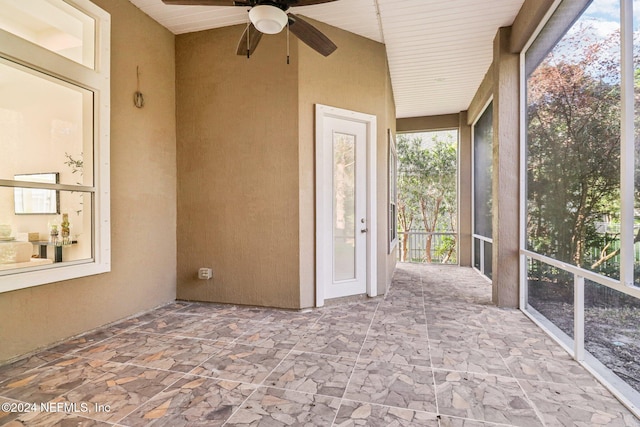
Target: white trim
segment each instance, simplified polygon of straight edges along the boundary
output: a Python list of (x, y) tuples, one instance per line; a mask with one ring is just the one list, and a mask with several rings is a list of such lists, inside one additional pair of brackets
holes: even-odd
[[(620, 281), (526, 250), (526, 166), (526, 91), (525, 60), (527, 51), (562, 1), (556, 0), (543, 19), (521, 53), (521, 61), (520, 84), (521, 88), (520, 115), (521, 120), (520, 141), (521, 158), (520, 169), (521, 186), (520, 191), (520, 309), (552, 338), (561, 344), (563, 348), (598, 380), (636, 416), (640, 416), (640, 394), (605, 366), (585, 349), (584, 301), (585, 279), (640, 299), (640, 288), (633, 286), (634, 276), (633, 265), (634, 235), (633, 231), (634, 177), (634, 103), (633, 40), (630, 36), (633, 32), (633, 0), (620, 0), (621, 46), (621, 90), (622, 94), (621, 137), (621, 250)], [(551, 265), (574, 275), (574, 340), (570, 340), (567, 335), (528, 304), (527, 258), (529, 258)]]
[(494, 98), (493, 94), (491, 94), (488, 99), (485, 103), (480, 111), (480, 113), (474, 119), (471, 125), (472, 129), (473, 129), (482, 116), (485, 112), (490, 104), (493, 102)]
[[(461, 158), (461, 132), (460, 119), (457, 131), (456, 160), (456, 188), (455, 192), (456, 196), (456, 249), (455, 247), (456, 255), (456, 265), (460, 266), (461, 250), (461, 234), (462, 212), (460, 191), (462, 187)], [(470, 230), (472, 233), (473, 212), (470, 208), (471, 219)], [(473, 144), (472, 132), (469, 128), (470, 140), (470, 144)], [(473, 265), (473, 248), (471, 248), (471, 255), (470, 264)], [(473, 158), (470, 156), (469, 163), (473, 164)], [(470, 193), (473, 193), (473, 187), (470, 188)], [(473, 245), (473, 239), (471, 239), (471, 245)], [(471, 155), (472, 157), (472, 149), (471, 151)]]
[[(546, 25), (549, 20), (555, 12), (563, 0), (554, 0), (554, 2), (549, 8), (543, 17), (527, 42), (521, 51), (521, 55), (523, 58), (527, 51), (535, 41), (539, 35)], [(524, 76), (524, 72), (519, 75)]]
[[(527, 175), (527, 157), (526, 153), (527, 141), (527, 93), (527, 82), (525, 74), (526, 62), (525, 52), (535, 39), (551, 16), (548, 12), (541, 23), (537, 28), (533, 37), (529, 40), (519, 56), (519, 84), (520, 88), (519, 105), (519, 196), (519, 247), (521, 250), (526, 248), (526, 231), (527, 197), (526, 187)], [(522, 252), (519, 256), (519, 308), (524, 311), (527, 306), (528, 302), (528, 284), (526, 256)], [(559, 2), (552, 9), (558, 6)]]
[(574, 356), (574, 352), (573, 339), (533, 307), (529, 305), (522, 312), (547, 334), (551, 338), (559, 345), (572, 357)]
[(592, 271), (588, 270), (542, 255), (526, 250), (521, 249), (520, 254), (545, 263), (563, 270), (569, 273), (583, 277), (586, 279), (628, 295), (640, 298), (640, 288), (624, 286), (620, 281), (599, 274)]
[[(398, 160), (396, 138), (390, 128), (387, 131), (388, 144), (387, 151), (387, 200), (387, 224), (388, 254), (391, 254), (394, 248), (398, 246), (399, 241), (399, 237), (397, 229), (397, 190), (398, 164)], [(393, 202), (395, 209), (396, 218), (395, 225), (395, 238), (391, 239), (390, 233), (392, 233), (391, 225), (394, 225), (394, 221), (391, 219), (391, 215), (389, 210), (391, 202), (390, 197), (392, 187), (394, 198)], [(391, 164), (392, 154), (393, 156), (394, 177), (393, 175), (394, 182), (388, 181), (391, 177), (389, 171)]]
[(621, 221), (620, 240), (620, 274), (622, 285), (634, 287), (634, 204), (635, 200), (634, 187), (635, 160), (634, 121), (634, 99), (635, 95), (634, 88), (633, 28), (633, 9), (632, 0), (621, 0), (621, 75), (621, 107), (620, 186)]
[[(324, 105), (315, 104), (316, 129), (315, 133), (316, 141), (316, 183), (323, 182), (324, 177), (322, 169), (318, 167), (318, 163), (324, 153), (322, 141), (324, 140), (324, 119), (330, 117), (359, 122), (366, 125), (367, 133), (367, 226), (368, 230), (367, 237), (367, 286), (366, 290), (369, 297), (378, 296), (377, 275), (377, 202), (376, 183), (377, 119), (375, 115), (367, 114)], [(324, 243), (323, 234), (319, 227), (318, 215), (326, 207), (324, 202), (327, 189), (320, 187), (316, 185), (316, 218), (315, 222), (316, 234), (316, 307), (324, 306), (325, 297), (324, 284), (327, 280), (324, 269), (320, 267), (328, 262), (324, 257), (323, 247)]]
[(519, 174), (519, 247), (521, 251), (519, 257), (519, 308), (524, 311), (528, 304), (528, 287), (526, 255), (522, 251), (526, 249), (526, 231), (527, 197), (526, 193), (527, 165), (526, 147), (527, 139), (527, 105), (526, 54), (528, 50), (542, 31), (563, 0), (555, 0), (543, 17), (520, 53), (519, 74), (520, 83), (519, 112), (520, 119), (519, 132), (519, 159), (520, 157)]
[(585, 278), (578, 275), (574, 275), (574, 331), (574, 358), (579, 362), (583, 362), (585, 355), (584, 343), (585, 337), (585, 314), (584, 310), (585, 296)]
[(584, 362), (578, 362), (597, 379), (601, 383), (626, 407), (638, 417), (640, 417), (640, 393), (634, 389), (615, 374), (595, 357), (588, 352), (585, 352)]
[[(470, 134), (471, 132), (471, 168), (470, 172), (471, 176), (471, 198), (470, 202), (471, 210), (471, 265), (474, 266), (475, 258), (475, 244), (474, 239), (475, 235), (475, 171), (476, 167), (475, 162), (475, 125), (486, 109), (487, 103), (475, 119), (471, 125)], [(480, 265), (480, 271), (482, 275), (482, 265)]]
[[(606, 388), (626, 407), (637, 416), (640, 415), (640, 408), (637, 402), (640, 402), (640, 393), (623, 381), (601, 362), (586, 350), (582, 361), (575, 360), (584, 368), (589, 372)], [(548, 335), (552, 339), (562, 347), (569, 355), (575, 359), (574, 348), (571, 344), (574, 340), (561, 330), (554, 324), (531, 306), (527, 306), (522, 312)]]
[(492, 284), (492, 280), (488, 277), (480, 270), (478, 269), (474, 266), (472, 266), (472, 269), (476, 272), (477, 272), (480, 277), (485, 280), (488, 284)]
[(477, 239), (480, 240), (485, 241), (483, 242), (493, 243), (493, 239), (480, 235), (474, 233), (473, 235), (472, 233), (472, 237)]
[(491, 94), (478, 115), (474, 119), (471, 125), (471, 205), (472, 209), (471, 226), (472, 233), (471, 236), (471, 264), (481, 275), (483, 277), (491, 283), (493, 283), (492, 279), (486, 276), (484, 269), (484, 244), (480, 244), (480, 269), (475, 268), (474, 264), (475, 260), (475, 243), (474, 239), (478, 239), (484, 242), (488, 242), (493, 244), (492, 238), (488, 238), (475, 233), (475, 169), (476, 171), (475, 155), (476, 125), (485, 113), (494, 100), (493, 96)]

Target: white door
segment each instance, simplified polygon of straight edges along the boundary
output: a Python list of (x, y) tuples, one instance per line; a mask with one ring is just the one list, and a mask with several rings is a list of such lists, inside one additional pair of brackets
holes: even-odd
[(326, 115), (315, 125), (323, 127), (316, 142), (317, 165), (316, 176), (317, 207), (316, 230), (319, 287), (323, 288), (318, 293), (318, 305), (322, 305), (325, 299), (368, 293), (368, 248), (370, 233), (370, 218), (368, 218), (368, 170), (367, 165), (369, 122), (336, 115)]

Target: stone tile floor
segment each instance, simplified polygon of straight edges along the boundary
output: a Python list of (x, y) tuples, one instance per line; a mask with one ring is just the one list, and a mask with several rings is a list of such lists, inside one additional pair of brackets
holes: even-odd
[(91, 333), (0, 368), (0, 402), (17, 408), (24, 403), (31, 404), (24, 413), (0, 411), (0, 424), (11, 426), (110, 426), (248, 426), (467, 426), (640, 426), (640, 421), (621, 405), (612, 395), (519, 311), (496, 308), (490, 304), (490, 286), (469, 268), (399, 264), (387, 297), (346, 302), (303, 312), (197, 303), (178, 302)]

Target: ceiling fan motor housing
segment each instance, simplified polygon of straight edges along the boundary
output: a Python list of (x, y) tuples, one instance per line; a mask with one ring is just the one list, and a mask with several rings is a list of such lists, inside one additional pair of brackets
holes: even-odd
[(288, 23), (292, 33), (301, 41), (325, 57), (333, 53), (338, 48), (328, 37), (301, 16), (291, 13), (287, 13), (290, 7), (319, 5), (320, 4), (333, 2), (338, 0), (162, 0), (164, 4), (173, 5), (227, 6), (248, 7), (251, 24), (247, 26), (240, 40), (236, 53), (240, 55), (250, 57), (255, 50), (263, 34), (278, 34)]
[(284, 27), (287, 24), (288, 18), (286, 13), (278, 7), (269, 5), (256, 5), (249, 12), (249, 18), (257, 30), (265, 34), (278, 34)]

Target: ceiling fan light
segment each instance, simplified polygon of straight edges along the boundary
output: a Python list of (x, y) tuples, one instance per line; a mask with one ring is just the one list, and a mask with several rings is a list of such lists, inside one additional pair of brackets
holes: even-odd
[(277, 7), (268, 5), (259, 5), (253, 7), (249, 12), (249, 16), (250, 20), (258, 31), (265, 34), (278, 34), (284, 27), (287, 24), (288, 18), (285, 12)]

